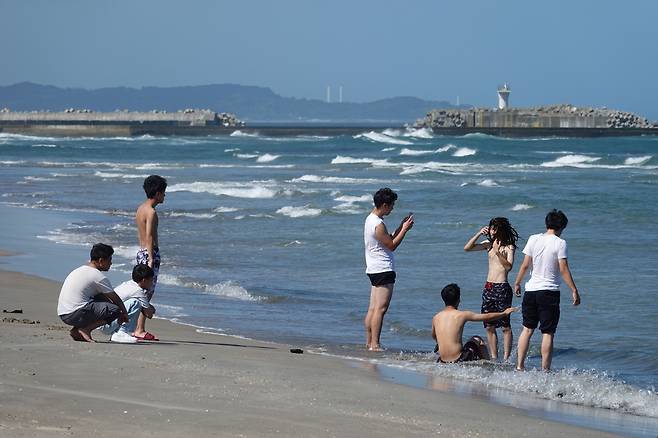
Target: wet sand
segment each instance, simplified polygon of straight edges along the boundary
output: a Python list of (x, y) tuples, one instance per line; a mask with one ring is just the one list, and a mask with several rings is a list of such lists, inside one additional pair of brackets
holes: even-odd
[(0, 271), (0, 310), (20, 310), (24, 313), (2, 313), (0, 325), (0, 437), (129, 437), (140, 436), (177, 437), (190, 434), (194, 436), (360, 436), (531, 437), (605, 437), (614, 435), (527, 416), (520, 410), (458, 395), (404, 386), (382, 380), (374, 373), (340, 359), (310, 354), (291, 354), (289, 346), (200, 333), (193, 328), (161, 320), (150, 321), (148, 326), (162, 341), (135, 345), (113, 344), (101, 332), (93, 332), (97, 344), (76, 342), (70, 339), (67, 328), (55, 315), (60, 283), (14, 272)]

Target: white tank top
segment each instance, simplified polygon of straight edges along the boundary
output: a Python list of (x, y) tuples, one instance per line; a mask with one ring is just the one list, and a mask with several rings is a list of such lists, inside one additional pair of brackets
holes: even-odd
[(395, 271), (394, 255), (392, 251), (382, 245), (375, 237), (375, 229), (379, 224), (383, 223), (383, 219), (372, 213), (366, 219), (364, 227), (364, 235), (366, 270), (366, 274), (372, 274), (390, 271)]

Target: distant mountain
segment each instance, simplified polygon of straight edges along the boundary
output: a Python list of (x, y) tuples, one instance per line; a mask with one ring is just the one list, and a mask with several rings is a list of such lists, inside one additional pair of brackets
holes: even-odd
[(119, 109), (138, 111), (160, 110), (173, 111), (189, 108), (210, 109), (217, 112), (230, 112), (249, 122), (410, 122), (422, 117), (430, 110), (436, 108), (457, 108), (446, 101), (428, 101), (413, 97), (396, 97), (365, 103), (327, 103), (321, 100), (285, 97), (275, 94), (270, 88), (232, 84), (219, 84), (198, 86), (129, 88), (119, 87), (88, 90), (80, 88), (63, 88), (25, 82), (7, 86), (0, 86), (0, 108), (8, 108), (13, 111), (49, 110), (56, 111), (71, 108), (99, 111), (113, 111)]

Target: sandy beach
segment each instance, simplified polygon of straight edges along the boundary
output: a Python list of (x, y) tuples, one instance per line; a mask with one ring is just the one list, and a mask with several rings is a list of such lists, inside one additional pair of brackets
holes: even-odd
[(450, 393), (418, 389), (383, 381), (373, 372), (340, 359), (311, 354), (291, 354), (290, 346), (258, 342), (238, 338), (199, 333), (194, 328), (160, 320), (153, 320), (148, 327), (160, 336), (161, 342), (130, 345), (108, 343), (105, 336), (95, 331), (96, 344), (73, 342), (68, 335), (68, 329), (58, 320), (55, 309), (60, 285), (55, 282), (14, 272), (0, 271), (0, 309), (9, 311), (21, 309), (24, 313), (3, 313), (0, 334), (0, 437), (91, 436), (108, 437), (151, 436), (172, 437), (190, 433), (199, 436), (418, 436), (436, 435), (452, 437), (503, 436), (507, 437), (548, 436), (603, 437), (612, 435), (526, 416), (518, 410)]

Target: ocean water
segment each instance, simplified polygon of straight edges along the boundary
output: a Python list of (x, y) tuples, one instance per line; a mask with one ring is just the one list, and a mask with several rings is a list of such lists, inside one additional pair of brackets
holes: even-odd
[[(394, 211), (385, 221), (391, 230), (412, 210), (417, 223), (397, 251), (398, 280), (381, 339), (388, 350), (374, 361), (439, 378), (445, 378), (561, 404), (598, 408), (648, 419), (658, 419), (658, 337), (658, 301), (656, 297), (658, 230), (658, 137), (583, 139), (550, 138), (509, 139), (480, 135), (441, 137), (426, 131), (377, 130), (354, 136), (269, 138), (255, 135), (195, 138), (45, 138), (0, 134), (0, 201), (7, 223), (30, 230), (23, 239), (12, 227), (3, 227), (4, 247), (65, 255), (44, 267), (24, 257), (22, 269), (60, 279), (87, 259), (90, 244), (101, 241), (113, 245), (116, 251), (110, 278), (115, 284), (128, 278), (137, 248), (132, 214), (144, 197), (140, 184), (147, 175), (157, 173), (169, 179), (166, 202), (158, 207), (163, 261), (154, 303), (160, 316), (211, 331), (292, 343), (321, 352), (363, 359), (363, 320), (369, 297), (369, 282), (364, 273), (363, 222), (372, 205), (372, 193), (387, 185), (400, 195)], [(543, 216), (552, 208), (562, 209), (570, 219), (563, 237), (569, 242), (569, 262), (582, 297), (582, 305), (574, 309), (564, 288), (552, 373), (515, 373), (507, 366), (436, 366), (430, 329), (431, 318), (442, 306), (440, 289), (452, 281), (462, 287), (462, 308), (478, 310), (487, 267), (484, 253), (464, 253), (463, 244), (493, 216), (507, 216), (521, 235), (521, 250), (528, 236), (543, 231)], [(539, 367), (539, 334), (535, 334), (527, 366)], [(465, 327), (464, 336), (485, 335), (481, 325), (473, 323)], [(521, 315), (512, 315), (515, 338), (521, 330)], [(514, 279), (523, 254), (519, 250), (510, 280)]]

